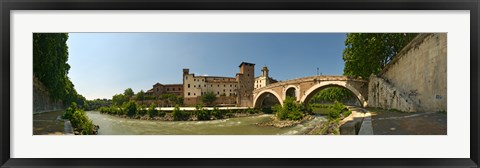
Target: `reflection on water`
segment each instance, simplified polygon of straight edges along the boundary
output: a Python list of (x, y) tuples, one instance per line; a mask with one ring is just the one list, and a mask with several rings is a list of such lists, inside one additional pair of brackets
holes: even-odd
[(326, 120), (324, 117), (318, 116), (314, 119), (290, 128), (259, 127), (254, 124), (269, 120), (271, 115), (266, 115), (246, 117), (234, 118), (220, 120), (206, 121), (159, 121), (149, 120), (127, 119), (100, 113), (97, 111), (89, 111), (87, 114), (94, 124), (100, 126), (99, 135), (265, 135), (288, 134), (304, 134), (311, 129), (317, 124)]

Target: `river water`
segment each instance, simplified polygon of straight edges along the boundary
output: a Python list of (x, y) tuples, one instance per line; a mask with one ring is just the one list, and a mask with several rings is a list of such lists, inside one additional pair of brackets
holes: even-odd
[(317, 124), (326, 121), (325, 117), (321, 116), (316, 116), (314, 119), (292, 127), (286, 128), (262, 127), (256, 126), (255, 123), (269, 120), (272, 115), (265, 115), (235, 118), (207, 121), (166, 121), (144, 120), (122, 118), (106, 114), (102, 114), (97, 111), (88, 111), (87, 114), (94, 124), (100, 126), (98, 135), (281, 135), (304, 134), (313, 128)]

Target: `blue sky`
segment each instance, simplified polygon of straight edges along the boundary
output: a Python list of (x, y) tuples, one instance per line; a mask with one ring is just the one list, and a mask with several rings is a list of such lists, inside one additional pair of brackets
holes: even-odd
[(153, 84), (157, 83), (168, 84), (182, 83), (182, 68), (189, 68), (191, 73), (198, 75), (222, 76), (233, 77), (239, 72), (238, 65), (242, 62), (248, 62), (256, 64), (255, 69), (256, 76), (260, 75), (262, 67), (266, 65), (269, 69), (270, 76), (278, 80), (286, 80), (301, 77), (316, 75), (318, 66), (320, 72), (324, 75), (343, 75), (343, 67), (342, 52), (344, 48), (345, 33), (69, 33), (69, 38), (67, 42), (69, 49), (69, 63), (71, 67), (69, 75), (78, 93), (90, 100), (98, 98), (111, 98), (114, 94), (121, 93), (127, 88), (131, 88), (136, 92), (151, 89)]

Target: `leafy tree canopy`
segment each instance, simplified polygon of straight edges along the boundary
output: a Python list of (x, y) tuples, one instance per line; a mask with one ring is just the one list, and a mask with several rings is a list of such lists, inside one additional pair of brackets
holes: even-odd
[(347, 33), (347, 37), (345, 43), (346, 48), (343, 51), (343, 59), (345, 63), (344, 70), (344, 76), (360, 77), (367, 79), (372, 74), (378, 74), (383, 69), (385, 65), (389, 63), (401, 49), (413, 39), (418, 34), (412, 33)]
[(215, 94), (216, 93), (210, 92), (206, 92), (208, 93), (203, 94), (201, 98), (202, 98), (202, 102), (209, 106), (213, 104), (213, 103), (217, 98)]
[(67, 33), (33, 33), (33, 74), (47, 89), (50, 96), (53, 100), (62, 100), (65, 105), (75, 102), (82, 107), (86, 105), (86, 100), (83, 96), (78, 94), (75, 89), (73, 84), (67, 76), (71, 66), (67, 63), (69, 54), (68, 53), (68, 47), (66, 42), (69, 37)]

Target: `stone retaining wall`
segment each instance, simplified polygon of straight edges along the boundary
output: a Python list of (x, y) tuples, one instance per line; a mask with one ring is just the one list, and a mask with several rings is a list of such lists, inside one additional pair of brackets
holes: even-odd
[(379, 80), (375, 78), (370, 78), (369, 89), (369, 99), (368, 103), (370, 107), (378, 107), (388, 109), (395, 109), (403, 111), (447, 111), (447, 33), (428, 33), (426, 34), (420, 34), (398, 53), (395, 59), (390, 62), (383, 70), (379, 77), (384, 80)]
[(44, 85), (37, 79), (33, 76), (33, 113), (39, 113), (55, 111), (64, 110), (63, 102), (61, 101), (54, 101), (50, 99), (48, 91)]

